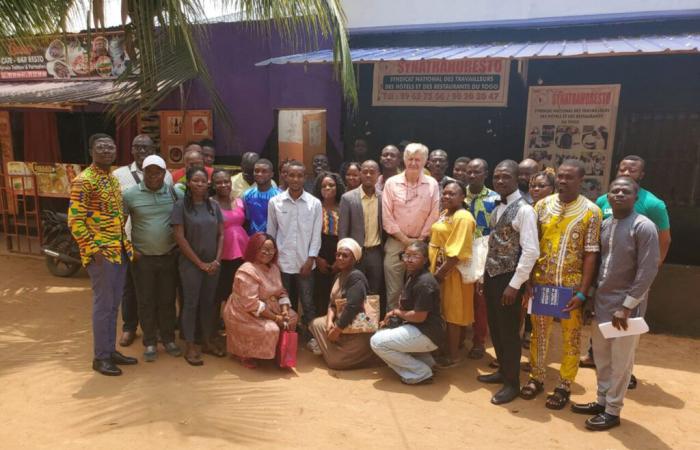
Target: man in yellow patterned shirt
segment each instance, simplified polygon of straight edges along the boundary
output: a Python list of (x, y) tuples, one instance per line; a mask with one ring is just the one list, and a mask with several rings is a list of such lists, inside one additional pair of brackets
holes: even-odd
[(136, 358), (127, 357), (116, 351), (116, 326), (118, 310), (124, 288), (127, 263), (132, 254), (132, 248), (125, 232), (125, 220), (119, 181), (110, 173), (110, 169), (116, 158), (116, 147), (112, 138), (104, 133), (90, 136), (89, 143), (92, 164), (73, 180), (68, 211), (68, 222), (73, 236), (79, 245), (82, 263), (86, 268), (90, 277), (93, 291), (93, 306), (92, 323), (94, 342), (93, 369), (104, 375), (121, 375), (121, 371), (116, 364), (137, 364)]
[[(531, 276), (533, 287), (543, 286), (570, 289), (572, 298), (564, 300), (565, 304), (562, 311), (569, 313), (569, 318), (560, 318), (563, 337), (563, 352), (560, 371), (560, 380), (552, 395), (548, 396), (546, 406), (551, 409), (561, 409), (569, 402), (570, 386), (577, 374), (580, 351), (580, 337), (582, 325), (582, 308), (595, 275), (598, 255), (600, 251), (600, 229), (602, 221), (602, 212), (595, 204), (579, 194), (585, 170), (580, 160), (564, 160), (557, 172), (557, 193), (542, 199), (535, 207), (538, 218), (540, 245), (540, 254)], [(546, 359), (553, 316), (532, 313), (533, 328), (530, 360), (532, 367), (529, 382), (521, 389), (521, 398), (532, 399), (543, 390), (546, 366)]]

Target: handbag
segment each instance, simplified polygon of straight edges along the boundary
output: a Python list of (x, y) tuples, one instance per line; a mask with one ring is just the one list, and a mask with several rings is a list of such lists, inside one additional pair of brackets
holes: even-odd
[(463, 283), (468, 284), (474, 283), (480, 280), (483, 276), (485, 268), (486, 258), (488, 251), (488, 236), (475, 238), (472, 245), (472, 256), (469, 261), (459, 262), (456, 266), (461, 275)]
[(294, 368), (296, 365), (298, 342), (298, 334), (285, 328), (286, 329), (280, 331), (280, 335), (277, 346), (276, 357), (276, 363), (281, 368)]
[[(350, 324), (341, 331), (344, 334), (375, 333), (379, 327), (379, 320), (380, 302), (379, 295), (367, 295), (364, 301), (364, 311), (359, 312)], [(342, 314), (348, 299), (342, 298), (335, 300), (335, 304), (338, 315)]]

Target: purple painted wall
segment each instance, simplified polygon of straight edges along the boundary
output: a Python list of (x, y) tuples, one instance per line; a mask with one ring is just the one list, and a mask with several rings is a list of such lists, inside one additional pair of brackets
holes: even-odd
[[(244, 23), (220, 23), (210, 25), (208, 29), (209, 42), (203, 48), (204, 57), (219, 94), (233, 119), (233, 134), (227, 130), (221, 118), (214, 116), (214, 139), (217, 145), (217, 154), (224, 156), (240, 155), (247, 151), (261, 152), (274, 126), (274, 110), (278, 108), (325, 108), (327, 112), (327, 132), (335, 148), (341, 149), (340, 129), (342, 101), (342, 94), (338, 83), (334, 81), (332, 67), (328, 65), (294, 65), (255, 67), (256, 63), (269, 58), (296, 52), (280, 42), (278, 35), (269, 39)], [(198, 80), (185, 85), (186, 109), (211, 109), (211, 103), (206, 91)], [(175, 92), (172, 96), (160, 105), (159, 109), (179, 109), (179, 92)]]

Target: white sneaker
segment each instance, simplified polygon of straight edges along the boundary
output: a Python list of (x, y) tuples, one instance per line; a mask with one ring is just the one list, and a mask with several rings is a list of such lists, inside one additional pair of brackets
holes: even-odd
[(318, 343), (315, 338), (311, 338), (308, 342), (307, 345), (307, 349), (313, 353), (313, 354), (318, 356), (322, 355), (322, 352), (320, 348)]

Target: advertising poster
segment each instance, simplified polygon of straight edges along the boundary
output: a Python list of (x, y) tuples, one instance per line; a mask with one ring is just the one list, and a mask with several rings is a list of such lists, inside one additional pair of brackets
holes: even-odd
[(374, 63), (374, 74), (372, 106), (415, 106), (438, 107), (507, 107), (509, 73), (510, 63), (508, 59), (494, 58), (483, 59), (392, 61)]
[(44, 164), (28, 162), (12, 161), (7, 163), (7, 171), (11, 178), (12, 189), (15, 194), (34, 194), (34, 185), (32, 173), (35, 177), (39, 196), (44, 197), (53, 197), (66, 198), (70, 197), (70, 188), (72, 180), (81, 172), (81, 167), (77, 164), (58, 163), (52, 164)]
[(607, 191), (611, 168), (611, 164), (620, 91), (620, 85), (539, 86), (530, 86), (524, 150), (524, 157), (533, 159), (539, 162), (542, 168), (549, 167), (557, 168), (565, 159), (577, 159), (583, 162), (586, 169), (582, 190), (582, 194), (593, 200), (603, 193)]
[(78, 34), (31, 38), (20, 41), (9, 41), (0, 46), (0, 80), (15, 80), (26, 79), (41, 80), (52, 79), (59, 80), (95, 78), (100, 79), (117, 77), (125, 71), (129, 62), (125, 47), (124, 32), (97, 34)]

